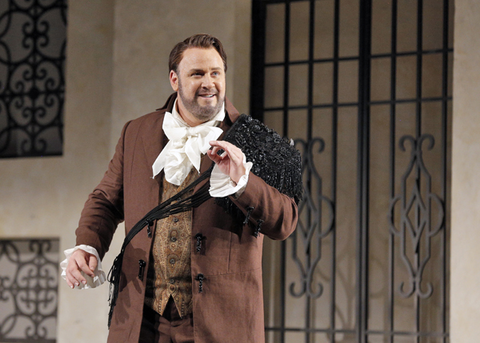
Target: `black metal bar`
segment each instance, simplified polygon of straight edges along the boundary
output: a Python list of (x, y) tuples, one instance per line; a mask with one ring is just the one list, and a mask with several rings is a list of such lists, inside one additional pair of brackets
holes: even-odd
[[(421, 99), (422, 97), (423, 54), (421, 53), (423, 49), (423, 0), (417, 0), (417, 62), (416, 60), (417, 68), (417, 76), (416, 95), (417, 99)], [(415, 323), (417, 332), (421, 332), (421, 324), (420, 320), (421, 316), (421, 300), (417, 291), (414, 295)], [(422, 134), (422, 101), (416, 101), (416, 139), (419, 139)], [(420, 204), (418, 201), (415, 210), (415, 225), (419, 228), (421, 219), (421, 213)], [(414, 253), (414, 260), (415, 270), (418, 271), (420, 263), (420, 251)], [(416, 181), (420, 190), (422, 180), (420, 178), (421, 172), (420, 167), (417, 163), (416, 172)], [(419, 337), (417, 337), (416, 342), (420, 343)]]
[[(427, 50), (419, 49), (421, 50), (409, 51), (397, 52), (397, 56), (401, 57), (410, 56), (415, 56), (419, 54), (424, 55), (439, 54), (444, 52), (444, 49), (433, 49)], [(386, 58), (390, 57), (390, 53), (384, 53), (380, 54), (372, 54), (371, 57), (373, 59), (382, 58)], [(453, 52), (453, 49), (449, 49), (449, 51)]]
[[(396, 138), (396, 76), (397, 70), (396, 66), (397, 56), (397, 45), (398, 5), (397, 0), (392, 0), (391, 29), (391, 74), (390, 115), (390, 199), (395, 198), (395, 177), (396, 179), (395, 166)], [(395, 242), (393, 234), (389, 234), (389, 268), (388, 297), (389, 301), (388, 306), (388, 321), (389, 329), (392, 333), (395, 329), (394, 320), (394, 299), (395, 265), (394, 261), (395, 255)], [(394, 335), (389, 335), (389, 342), (394, 343)], [(391, 214), (394, 218), (394, 213)]]
[(283, 103), (284, 107), (283, 114), (283, 132), (286, 133), (288, 132), (288, 119), (289, 89), (289, 85), (290, 55), (290, 11), (291, 8), (290, 3), (291, 0), (285, 0), (285, 15), (284, 50), (284, 74)]
[[(338, 127), (338, 107), (339, 89), (339, 54), (340, 32), (340, 0), (335, 0), (334, 9), (334, 23), (333, 72), (333, 85), (332, 102), (334, 106), (332, 108), (332, 179), (332, 203), (336, 205), (337, 166)], [(336, 262), (336, 245), (337, 239), (336, 220), (337, 214), (335, 205), (334, 210), (334, 218), (331, 247), (332, 251), (332, 262), (331, 271), (332, 275), (331, 282), (331, 290), (330, 321), (330, 325), (332, 330), (336, 329)], [(331, 342), (335, 343), (335, 334), (331, 334)]]
[[(401, 104), (433, 102), (452, 100), (452, 96), (446, 97), (431, 97), (420, 99), (396, 99), (395, 101), (389, 100), (385, 100), (371, 101), (367, 104), (370, 106), (375, 105), (384, 105)], [(320, 104), (312, 105), (313, 109), (325, 108), (348, 107), (357, 107), (359, 103), (355, 102), (348, 102), (344, 103), (334, 103)], [(298, 105), (296, 106), (291, 106), (286, 109), (282, 106), (276, 107), (268, 107), (264, 108), (264, 112), (278, 111), (291, 110), (308, 110), (308, 105)]]
[(269, 331), (280, 331), (284, 330), (290, 332), (302, 332), (307, 331), (313, 333), (326, 333), (332, 335), (339, 333), (337, 334), (354, 334), (357, 332), (353, 330), (340, 329), (336, 330), (326, 329), (320, 329), (312, 328), (308, 330), (306, 330), (303, 328), (284, 328), (284, 329), (280, 327), (268, 327)]
[(448, 335), (444, 333), (436, 332), (415, 332), (399, 331), (395, 331), (391, 332), (387, 331), (369, 330), (368, 333), (370, 335), (387, 335), (395, 337), (398, 336), (411, 337), (415, 337), (418, 339), (424, 337), (447, 337)]
[[(314, 73), (313, 68), (314, 51), (315, 13), (315, 0), (310, 0), (309, 5), (309, 19), (308, 64), (308, 87), (307, 102), (308, 106), (307, 115), (308, 131), (307, 136), (307, 140), (310, 141), (313, 135), (313, 107), (312, 109), (313, 101), (313, 77)], [(312, 324), (311, 316), (312, 298), (309, 291), (306, 296), (307, 306), (306, 329), (310, 329)], [(305, 343), (309, 343), (311, 340), (311, 333), (307, 332), (305, 336)], [(308, 271), (311, 267), (311, 253), (309, 253), (307, 258), (308, 260)], [(320, 221), (318, 228), (321, 233), (321, 223)], [(319, 204), (319, 209), (321, 212), (321, 204)], [(310, 242), (306, 243), (310, 245)]]
[[(423, 0), (417, 0), (417, 55), (416, 53), (417, 61), (417, 75), (416, 79), (417, 83), (416, 88), (416, 97), (418, 100), (422, 99), (422, 79), (423, 69), (422, 71), (423, 63), (423, 56), (422, 52), (423, 48)], [(421, 116), (422, 118), (421, 109), (422, 101), (417, 101), (416, 106), (416, 119), (417, 123), (416, 130), (416, 136), (417, 140), (421, 135), (422, 133)]]
[[(385, 336), (385, 335), (392, 336), (400, 336), (423, 337), (448, 337), (448, 333), (434, 332), (419, 332), (397, 331), (385, 331), (373, 330), (369, 330), (365, 332), (370, 335), (374, 335)], [(307, 331), (314, 333), (325, 333), (333, 335), (338, 333), (339, 334), (355, 334), (356, 332), (355, 330), (337, 329), (338, 330), (324, 329), (318, 329), (312, 328)], [(303, 332), (306, 330), (303, 328), (294, 328), (289, 327), (285, 328), (277, 327), (269, 327), (269, 331), (280, 331), (284, 330), (290, 332)]]
[[(421, 53), (423, 55), (438, 54), (444, 53), (444, 49), (433, 49), (431, 50), (422, 50)], [(414, 56), (418, 55), (418, 51), (406, 51), (402, 52), (397, 52), (397, 57)], [(382, 53), (380, 54), (371, 54), (370, 59), (376, 59), (387, 58), (391, 57), (391, 53)], [(336, 60), (333, 58), (324, 58), (320, 59), (315, 59), (312, 61), (316, 64), (323, 63), (331, 63)], [(354, 61), (358, 60), (358, 56), (341, 56), (343, 57), (338, 57), (338, 61)], [(268, 63), (265, 63), (265, 67), (275, 67), (284, 66), (286, 62), (272, 62)], [(304, 65), (310, 62), (307, 60), (298, 60), (294, 61), (289, 61), (288, 65)], [(449, 48), (447, 52), (453, 52), (453, 48)]]
[[(325, 104), (313, 105), (312, 108), (314, 109), (325, 108), (342, 107), (358, 107), (358, 103), (342, 103), (337, 105), (331, 104)], [(309, 106), (305, 105), (301, 105), (297, 106), (291, 106), (286, 110), (307, 110)], [(283, 107), (271, 107), (269, 108), (265, 108), (265, 112), (270, 111), (283, 111), (286, 109)]]
[(307, 102), (308, 110), (307, 114), (308, 120), (308, 125), (309, 129), (307, 135), (307, 139), (311, 140), (313, 133), (313, 107), (314, 70), (314, 62), (313, 64), (314, 56), (315, 30), (315, 0), (309, 0), (309, 35), (308, 58), (308, 91)]
[[(281, 252), (282, 256), (281, 263), (280, 280), (281, 278), (280, 291), (280, 295), (281, 299), (280, 308), (281, 317), (280, 322), (281, 329), (280, 339), (280, 343), (285, 343), (285, 338), (286, 326), (285, 322), (286, 312), (286, 270), (287, 262), (286, 264), (287, 252), (286, 241), (281, 241)], [(270, 327), (269, 330), (273, 330)]]
[[(336, 60), (343, 61), (354, 61), (358, 60), (358, 56), (352, 56), (348, 57), (340, 57), (337, 59), (331, 58), (313, 59), (312, 61), (314, 64), (329, 63), (335, 62)], [(307, 59), (308, 60), (300, 60), (290, 61), (289, 60), (288, 65), (303, 65), (307, 64), (311, 61)], [(264, 64), (267, 67), (279, 67), (284, 66), (287, 64), (284, 62), (272, 62)]]
[(371, 0), (360, 0), (359, 41), (359, 77), (358, 81), (359, 87), (358, 134), (358, 201), (357, 205), (358, 227), (358, 251), (357, 274), (358, 289), (357, 296), (357, 341), (360, 343), (366, 343), (368, 340), (367, 334), (368, 326), (368, 249), (369, 195), (369, 146), (370, 110), (369, 106), (370, 98), (370, 65), (371, 43), (371, 23), (372, 5)]
[(251, 65), (250, 88), (251, 88), (250, 97), (250, 113), (253, 118), (258, 119), (263, 122), (264, 118), (264, 96), (265, 74), (265, 51), (266, 29), (266, 3), (263, 1), (252, 1), (252, 20)]
[[(267, 4), (281, 4), (285, 3), (285, 0), (259, 0), (265, 2)], [(299, 2), (303, 2), (306, 0), (287, 0), (292, 3)], [(256, 1), (258, 0), (253, 0)]]
[[(443, 342), (447, 343), (449, 335), (448, 336), (447, 315), (447, 300), (448, 294), (446, 284), (447, 286), (447, 255), (446, 251), (447, 235), (447, 224), (449, 211), (447, 211), (447, 158), (448, 150), (447, 143), (448, 139), (447, 134), (448, 112), (448, 100), (442, 100), (442, 172), (442, 184), (441, 197), (444, 202), (444, 206), (445, 220), (443, 225), (442, 244), (441, 248), (443, 253), (442, 264), (442, 274), (440, 291), (442, 295), (442, 302), (441, 306), (442, 310), (442, 331), (446, 334), (443, 338)], [(442, 67), (442, 96), (444, 99), (448, 99), (448, 82), (449, 66), (448, 68), (449, 50), (449, 0), (444, 0), (443, 13), (443, 44)]]
[[(286, 0), (285, 3), (284, 42), (284, 64), (283, 103), (284, 107), (283, 112), (283, 130), (284, 136), (288, 131), (288, 112), (289, 96), (288, 98), (289, 90), (289, 69), (290, 39), (290, 0)], [(281, 326), (285, 328), (286, 314), (286, 306), (282, 310)], [(285, 335), (286, 331), (285, 330), (281, 332), (280, 343), (285, 343)], [(283, 286), (282, 292), (282, 297), (285, 298), (287, 293), (286, 294), (285, 282), (282, 282)], [(287, 246), (283, 245), (282, 253), (285, 252), (286, 257), (286, 247)], [(286, 274), (285, 279), (286, 281)]]
[(435, 102), (447, 100), (452, 100), (452, 97), (446, 97), (440, 96), (442, 97), (429, 97), (423, 98), (417, 99), (419, 98), (409, 99), (397, 99), (394, 101), (372, 101), (368, 104), (373, 105), (380, 105), (384, 104), (384, 105), (388, 104), (397, 103), (397, 104), (402, 103), (416, 103)]

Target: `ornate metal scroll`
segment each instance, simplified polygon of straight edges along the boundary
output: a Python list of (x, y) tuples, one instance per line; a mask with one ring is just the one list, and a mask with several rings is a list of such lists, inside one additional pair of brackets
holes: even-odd
[(58, 239), (48, 240), (0, 240), (0, 309), (0, 342), (56, 342), (56, 329), (58, 274), (58, 262), (59, 243)]
[[(317, 151), (319, 154), (323, 152), (325, 144), (322, 138), (314, 138), (307, 142), (301, 139), (295, 140), (295, 146), (301, 146), (302, 156), (302, 174), (311, 175), (312, 179), (307, 186), (304, 192), (303, 199), (299, 205), (299, 219), (295, 233), (291, 236), (292, 244), (292, 259), (297, 266), (301, 276), (300, 285), (300, 290), (296, 292), (296, 282), (291, 283), (289, 291), (292, 296), (299, 298), (306, 294), (310, 298), (319, 298), (323, 292), (323, 285), (319, 282), (315, 287), (313, 284), (314, 273), (322, 257), (322, 240), (333, 230), (334, 222), (334, 213), (333, 202), (327, 197), (322, 194), (322, 178), (315, 166), (313, 158), (313, 152), (316, 145), (320, 146)], [(329, 214), (328, 222), (325, 228), (322, 228), (322, 214), (327, 211)], [(302, 243), (303, 249), (297, 250), (298, 240)], [(307, 211), (306, 220), (301, 219), (306, 217), (302, 214)]]
[[(389, 219), (391, 233), (400, 238), (400, 256), (409, 275), (408, 287), (405, 291), (405, 282), (400, 283), (399, 292), (404, 298), (409, 297), (415, 293), (422, 298), (429, 298), (433, 292), (433, 287), (430, 282), (426, 284), (426, 289), (422, 289), (422, 275), (431, 256), (431, 243), (432, 237), (439, 233), (443, 228), (445, 215), (443, 202), (437, 195), (432, 192), (432, 178), (423, 161), (423, 145), (428, 143), (428, 150), (432, 149), (435, 143), (433, 135), (425, 134), (416, 139), (411, 136), (403, 136), (400, 140), (400, 150), (406, 151), (405, 142), (411, 142), (411, 154), (409, 163), (406, 170), (401, 179), (401, 193), (391, 199)], [(394, 214), (396, 206), (399, 206), (400, 216), (398, 228), (395, 224)], [(433, 221), (434, 205), (438, 209), (437, 220)], [(407, 245), (410, 245), (414, 255), (407, 253)], [(422, 193), (421, 182), (425, 183)], [(411, 187), (406, 186), (411, 180)]]
[(64, 72), (66, 39), (66, 0), (5, 0), (0, 3), (0, 157), (61, 155), (63, 142), (63, 110), (65, 86)]

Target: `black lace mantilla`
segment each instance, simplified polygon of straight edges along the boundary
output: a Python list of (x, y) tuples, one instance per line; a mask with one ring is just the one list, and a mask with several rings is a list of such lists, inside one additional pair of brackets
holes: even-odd
[[(303, 188), (302, 183), (301, 160), (301, 156), (299, 152), (288, 140), (283, 138), (275, 131), (269, 128), (261, 122), (243, 113), (232, 126), (225, 136), (224, 140), (229, 142), (240, 148), (245, 155), (247, 162), (252, 162), (253, 166), (251, 172), (261, 178), (269, 185), (275, 188), (282, 193), (294, 198), (297, 204), (301, 200)], [(223, 207), (227, 211), (241, 220), (245, 217), (242, 212), (238, 209), (228, 197), (223, 198), (216, 198), (216, 203)]]

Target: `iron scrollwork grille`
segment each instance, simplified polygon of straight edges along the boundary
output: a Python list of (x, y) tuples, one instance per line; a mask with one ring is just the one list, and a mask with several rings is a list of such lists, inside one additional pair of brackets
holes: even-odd
[(0, 342), (35, 342), (52, 343), (56, 342), (56, 325), (58, 298), (59, 239), (23, 239), (21, 240), (0, 240), (0, 306), (2, 310), (0, 314)]
[(267, 342), (358, 342), (448, 342), (448, 215), (449, 143), (452, 97), (452, 32), (453, 0), (253, 0), (252, 55), (250, 113), (285, 136), (293, 138), (302, 155), (305, 196), (299, 207), (299, 225), (288, 241), (277, 244), (265, 240), (264, 272)]
[(66, 14), (66, 0), (9, 0), (0, 2), (0, 157), (25, 157), (62, 155), (63, 146), (63, 115), (65, 84)]
[[(427, 150), (432, 150), (435, 141), (433, 135), (423, 134), (417, 141), (411, 136), (403, 136), (400, 141), (400, 150), (406, 151), (405, 142), (411, 142), (411, 157), (401, 181), (401, 193), (393, 198), (390, 205), (391, 212), (389, 217), (391, 233), (400, 240), (400, 248), (399, 255), (407, 271), (409, 279), (406, 287), (404, 281), (399, 284), (398, 291), (401, 296), (407, 298), (414, 294), (423, 299), (429, 298), (433, 292), (433, 285), (429, 282), (425, 285), (426, 289), (422, 288), (423, 274), (431, 257), (431, 240), (444, 228), (445, 208), (443, 200), (436, 194), (432, 192), (432, 178), (423, 160), (423, 150), (424, 144), (428, 144)], [(400, 206), (400, 227), (396, 226), (394, 215), (396, 205)], [(421, 181), (425, 182), (425, 192), (421, 191)], [(410, 243), (413, 254), (408, 254), (407, 247)], [(409, 178), (413, 178), (410, 188), (407, 186)], [(437, 213), (436, 218), (432, 218), (433, 213)], [(436, 212), (432, 206), (437, 206)]]
[[(292, 244), (291, 257), (297, 266), (300, 276), (300, 280), (294, 281), (290, 284), (289, 291), (290, 295), (296, 298), (300, 298), (304, 296), (313, 299), (317, 299), (322, 295), (324, 287), (322, 283), (314, 281), (314, 277), (318, 264), (322, 257), (322, 240), (328, 236), (333, 234), (334, 226), (334, 203), (330, 198), (323, 194), (322, 185), (322, 177), (316, 167), (314, 161), (314, 154), (319, 154), (324, 151), (325, 143), (323, 139), (316, 137), (307, 142), (301, 139), (295, 140), (295, 146), (302, 152), (302, 175), (308, 175), (310, 179), (304, 193), (303, 200), (300, 202), (298, 210), (300, 215), (296, 231), (291, 238)], [(324, 224), (322, 219), (324, 217), (328, 218)]]

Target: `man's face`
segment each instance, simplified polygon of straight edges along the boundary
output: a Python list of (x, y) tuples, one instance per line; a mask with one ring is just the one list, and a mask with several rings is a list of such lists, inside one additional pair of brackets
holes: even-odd
[(195, 126), (211, 119), (216, 115), (221, 108), (223, 104), (225, 96), (225, 75), (223, 62), (217, 51), (213, 48), (206, 49), (200, 48), (190, 48), (184, 51), (182, 59), (178, 66), (178, 74), (174, 71), (170, 71), (170, 81), (173, 89), (178, 92), (178, 101), (177, 99), (178, 110), (183, 119), (191, 126)]

